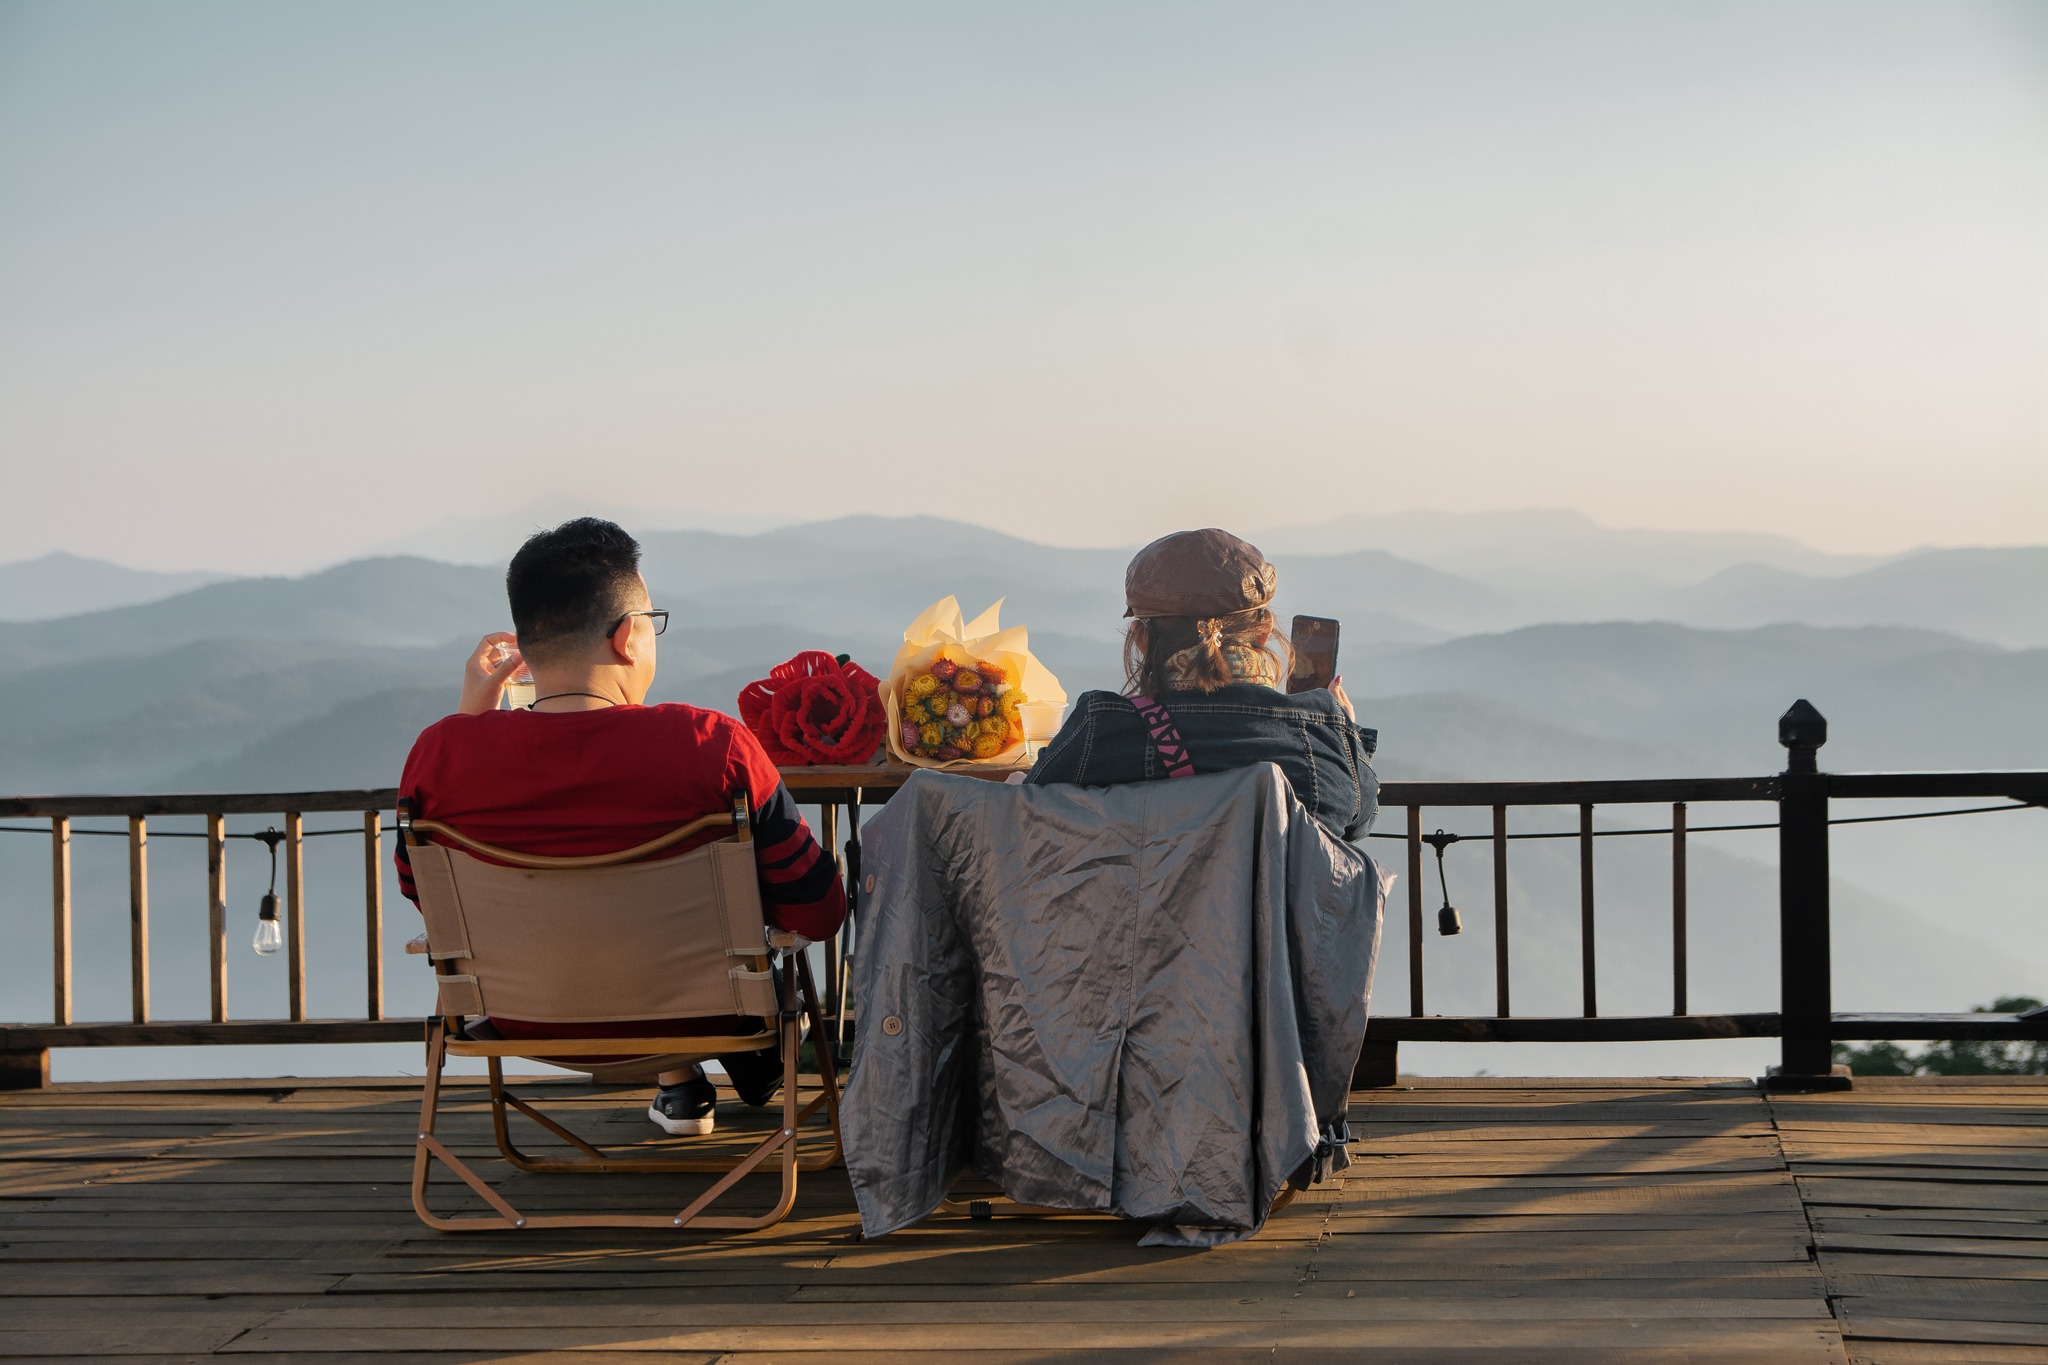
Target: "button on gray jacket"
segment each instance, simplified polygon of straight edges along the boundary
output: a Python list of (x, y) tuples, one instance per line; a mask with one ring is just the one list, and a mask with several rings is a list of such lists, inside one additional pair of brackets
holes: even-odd
[(1291, 1175), (1341, 1167), (1350, 1073), (1362, 1042), (1385, 893), (1377, 866), (1309, 816), (1272, 763), (1224, 774), (1105, 788), (1005, 785), (935, 772), (917, 772), (862, 833), (863, 895), (854, 968), (860, 1023), (843, 1114), (847, 1161), (866, 1235), (879, 1236), (929, 1215), (970, 1165), (1021, 1203), (1110, 1212), (1155, 1224), (1145, 1245), (1211, 1246), (1255, 1233)]

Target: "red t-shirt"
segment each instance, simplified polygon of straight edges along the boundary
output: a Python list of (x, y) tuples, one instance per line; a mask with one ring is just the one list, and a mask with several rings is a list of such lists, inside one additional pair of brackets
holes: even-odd
[[(703, 815), (727, 809), (733, 796), (745, 793), (753, 810), (756, 859), (767, 917), (774, 926), (817, 941), (830, 938), (845, 919), (845, 897), (833, 862), (820, 848), (758, 740), (737, 720), (718, 712), (674, 703), (548, 713), (514, 710), (445, 717), (418, 736), (405, 764), (399, 790), (421, 817), (448, 823), (472, 838), (522, 852), (563, 857), (611, 852), (643, 843)], [(396, 853), (402, 891), (417, 901), (403, 840)]]

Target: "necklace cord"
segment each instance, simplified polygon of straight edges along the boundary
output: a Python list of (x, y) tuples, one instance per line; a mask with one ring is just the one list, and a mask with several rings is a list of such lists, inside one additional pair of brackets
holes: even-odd
[(609, 706), (615, 706), (619, 704), (615, 699), (598, 694), (581, 691), (570, 691), (538, 697), (524, 708), (532, 712), (542, 701), (566, 697), (585, 697), (603, 701)]

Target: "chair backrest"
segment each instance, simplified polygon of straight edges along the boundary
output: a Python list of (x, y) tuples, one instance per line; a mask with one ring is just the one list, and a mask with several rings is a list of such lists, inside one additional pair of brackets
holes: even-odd
[[(440, 1013), (485, 1014), (539, 1023), (588, 1023), (742, 1015), (772, 1018), (777, 1008), (747, 809), (742, 799), (731, 812), (704, 817), (647, 843), (611, 854), (564, 858), (526, 854), (481, 843), (450, 827), (401, 810), (401, 824), (440, 988)], [(728, 828), (730, 835), (678, 856), (649, 857), (702, 832)]]

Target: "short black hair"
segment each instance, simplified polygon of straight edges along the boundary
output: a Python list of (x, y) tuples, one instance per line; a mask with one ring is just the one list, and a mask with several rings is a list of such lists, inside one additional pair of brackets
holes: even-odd
[(607, 624), (634, 607), (640, 551), (639, 543), (617, 523), (593, 517), (581, 517), (531, 536), (512, 558), (505, 579), (513, 625), (522, 652), (550, 652), (575, 643), (595, 643)]

